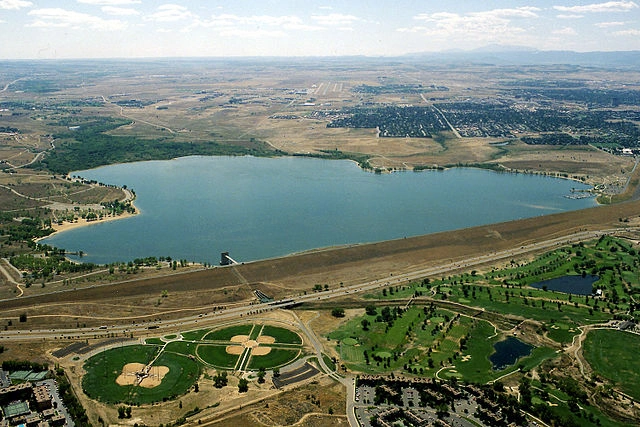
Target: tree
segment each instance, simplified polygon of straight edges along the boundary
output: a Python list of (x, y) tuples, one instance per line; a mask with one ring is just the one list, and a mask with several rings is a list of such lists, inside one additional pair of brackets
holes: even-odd
[(258, 375), (258, 383), (263, 384), (265, 381), (264, 376), (265, 378), (266, 372), (264, 367), (261, 367), (258, 372), (257, 377)]
[(331, 315), (334, 317), (343, 317), (345, 316), (344, 309), (340, 308), (334, 308), (333, 310), (332, 308)]
[(219, 388), (221, 388), (227, 385), (228, 381), (227, 374), (224, 370), (214, 376), (213, 379), (214, 383), (214, 387)]
[(122, 419), (125, 418), (126, 410), (127, 409), (123, 406), (119, 406), (117, 410), (118, 410), (118, 418)]
[(365, 309), (367, 315), (375, 316), (377, 313), (376, 307), (372, 305), (368, 305), (370, 306), (366, 306)]
[(241, 378), (238, 384), (238, 390), (240, 393), (244, 393), (248, 391), (248, 380), (244, 379), (246, 378)]
[(280, 376), (280, 370), (277, 366), (275, 369), (274, 367), (272, 371), (273, 373), (273, 377), (277, 377), (276, 378)]
[(363, 319), (361, 322), (362, 327), (364, 331), (368, 331), (370, 323), (368, 319)]
[(22, 324), (23, 323), (27, 321), (27, 315), (26, 313), (22, 313), (21, 315), (20, 313), (19, 320)]

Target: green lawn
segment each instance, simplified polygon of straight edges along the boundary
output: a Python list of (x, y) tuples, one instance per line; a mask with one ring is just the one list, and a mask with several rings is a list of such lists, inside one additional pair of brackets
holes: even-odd
[(204, 336), (203, 340), (222, 341), (230, 341), (233, 336), (240, 335), (249, 335), (253, 327), (253, 324), (242, 324), (211, 331)]
[(162, 380), (161, 384), (153, 388), (140, 387), (132, 385), (123, 386), (116, 384), (116, 379), (122, 372), (124, 365), (131, 363), (148, 364), (157, 353), (159, 347), (135, 345), (107, 350), (89, 358), (84, 365), (86, 372), (82, 383), (83, 389), (87, 395), (97, 400), (109, 403), (143, 404), (161, 401), (168, 398), (174, 398), (187, 392), (199, 376), (199, 365), (194, 361), (186, 357), (171, 353), (163, 353), (153, 366), (167, 366), (169, 371)]
[(299, 334), (288, 329), (283, 328), (269, 325), (265, 325), (262, 331), (262, 335), (270, 336), (276, 338), (276, 343), (291, 344), (302, 344), (302, 339)]
[(182, 336), (184, 340), (195, 341), (199, 341), (210, 331), (207, 329), (202, 329), (204, 330), (199, 330), (184, 332), (183, 331)]
[(195, 356), (197, 344), (185, 341), (174, 341), (167, 344), (164, 351), (177, 353), (185, 355), (191, 355)]
[(215, 367), (230, 369), (236, 365), (239, 355), (233, 355), (226, 353), (226, 345), (215, 345), (201, 344), (196, 348), (197, 356), (201, 358), (206, 363)]
[(278, 349), (272, 348), (268, 354), (259, 356), (252, 356), (246, 369), (257, 370), (261, 368), (270, 369), (288, 364), (297, 358), (300, 353), (300, 350)]
[(638, 355), (640, 351), (640, 336), (625, 332), (613, 330), (593, 330), (588, 333), (583, 345), (583, 353), (585, 358), (597, 373), (611, 381), (624, 392), (640, 400), (640, 359)]

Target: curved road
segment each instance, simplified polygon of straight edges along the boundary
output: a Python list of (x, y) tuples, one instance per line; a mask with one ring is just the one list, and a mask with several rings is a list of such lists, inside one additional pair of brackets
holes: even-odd
[[(4, 331), (0, 333), (0, 339), (7, 341), (25, 341), (72, 338), (81, 339), (92, 338), (97, 334), (106, 333), (120, 335), (135, 333), (147, 333), (151, 330), (161, 333), (162, 329), (201, 327), (212, 326), (226, 320), (255, 315), (272, 310), (290, 308), (305, 302), (331, 299), (355, 293), (367, 292), (396, 283), (415, 280), (430, 276), (444, 274), (454, 270), (465, 269), (529, 253), (551, 249), (555, 247), (600, 237), (604, 234), (611, 234), (621, 230), (611, 229), (597, 232), (584, 231), (565, 236), (525, 245), (518, 248), (494, 252), (455, 262), (449, 262), (436, 266), (422, 268), (382, 279), (377, 279), (359, 284), (347, 286), (311, 294), (291, 297), (265, 304), (256, 305), (249, 302), (203, 314), (186, 316), (178, 320), (165, 320), (129, 325), (116, 325), (106, 328), (94, 328), (20, 330)], [(313, 331), (293, 313), (302, 332), (308, 337), (317, 355), (320, 366), (329, 376), (345, 385), (347, 389), (347, 416), (351, 426), (358, 426), (354, 411), (354, 402), (355, 386), (353, 378), (343, 378), (327, 366), (322, 358), (323, 349), (322, 345)], [(637, 232), (640, 228), (629, 227)]]

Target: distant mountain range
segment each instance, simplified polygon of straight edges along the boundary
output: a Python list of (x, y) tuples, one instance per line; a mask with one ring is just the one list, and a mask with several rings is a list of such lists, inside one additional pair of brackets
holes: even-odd
[(617, 51), (595, 52), (555, 51), (542, 51), (525, 47), (493, 45), (471, 51), (426, 52), (403, 55), (402, 58), (421, 59), (434, 59), (458, 62), (462, 61), (475, 63), (507, 65), (539, 65), (562, 64), (587, 66), (626, 67), (640, 67), (640, 51)]

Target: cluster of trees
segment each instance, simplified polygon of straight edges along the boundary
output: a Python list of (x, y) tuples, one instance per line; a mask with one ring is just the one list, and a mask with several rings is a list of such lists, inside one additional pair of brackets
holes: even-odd
[(153, 104), (156, 101), (144, 100), (131, 99), (129, 100), (121, 100), (115, 101), (115, 104), (122, 107), (137, 108), (143, 108), (146, 106)]
[(227, 371), (220, 371), (214, 376), (213, 377), (214, 387), (218, 388), (222, 388), (225, 387), (228, 383)]
[(6, 360), (2, 362), (2, 370), (7, 371), (33, 371), (40, 372), (48, 370), (48, 364), (46, 363), (41, 364), (36, 362), (27, 361), (21, 360)]
[(118, 418), (122, 419), (125, 418), (131, 418), (131, 415), (132, 409), (130, 406), (124, 407), (126, 406), (119, 406), (117, 410), (118, 410)]
[(76, 397), (64, 372), (61, 368), (57, 368), (55, 371), (59, 394), (64, 404), (75, 423), (76, 426), (81, 427), (92, 427), (85, 410), (82, 405)]
[(336, 160), (352, 160), (356, 162), (362, 169), (369, 170), (373, 169), (369, 162), (369, 157), (358, 153), (350, 153), (344, 152), (336, 149), (334, 150), (320, 150), (319, 149), (320, 153), (307, 153), (303, 154), (299, 153), (293, 153), (292, 156), (319, 158), (325, 159)]
[[(31, 213), (24, 211), (25, 212), (0, 212), (0, 228), (5, 239), (9, 243), (24, 241), (29, 242), (33, 239), (47, 236), (54, 232), (50, 226), (50, 222), (39, 216), (37, 211)], [(18, 218), (23, 213), (25, 216), (18, 222), (13, 219)]]
[(142, 139), (131, 136), (122, 136), (110, 135), (105, 132), (132, 122), (126, 120), (105, 117), (89, 118), (75, 125), (80, 127), (75, 130), (65, 130), (55, 135), (60, 144), (43, 159), (42, 164), (52, 172), (65, 174), (72, 170), (90, 169), (95, 167), (114, 163), (164, 159), (193, 155), (241, 155), (270, 156), (277, 154), (266, 145), (256, 142), (243, 146), (222, 144), (211, 141), (189, 142), (177, 142), (166, 139)]
[(89, 272), (93, 271), (97, 266), (92, 263), (73, 263), (64, 258), (64, 255), (57, 252), (49, 252), (47, 257), (35, 256), (31, 254), (22, 254), (10, 257), (10, 263), (19, 270), (28, 272), (29, 279), (36, 280), (41, 278), (46, 279), (53, 277), (53, 275), (63, 273)]
[(116, 216), (120, 215), (125, 212), (130, 213), (135, 213), (135, 208), (132, 206), (130, 201), (122, 202), (118, 200), (115, 200), (110, 202), (103, 202), (100, 204), (106, 208), (112, 215)]

